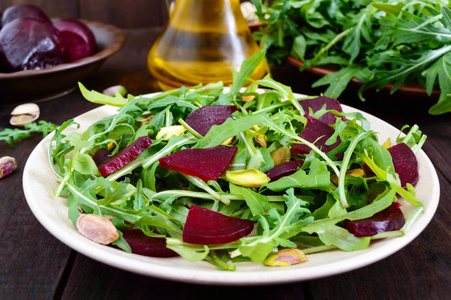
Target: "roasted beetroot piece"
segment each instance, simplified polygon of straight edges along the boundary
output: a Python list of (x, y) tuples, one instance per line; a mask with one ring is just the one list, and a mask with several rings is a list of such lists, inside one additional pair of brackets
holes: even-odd
[(395, 170), (395, 172), (399, 175), (401, 182), (401, 186), (405, 189), (408, 182), (414, 187), (418, 181), (419, 177), (418, 170), (418, 163), (415, 155), (409, 146), (404, 143), (400, 143), (389, 148), (388, 150), (391, 154)]
[[(334, 129), (325, 123), (309, 116), (308, 122), (304, 129), (300, 135), (300, 137), (308, 141), (313, 143), (324, 152), (327, 153), (337, 147), (341, 143), (341, 139), (338, 137), (336, 142), (331, 145), (325, 145), (326, 141), (334, 134)], [(293, 154), (306, 154), (310, 152), (311, 148), (304, 144), (295, 144), (293, 147)]]
[(284, 163), (283, 163), (271, 169), (265, 173), (270, 179), (271, 181), (275, 181), (281, 178), (281, 177), (288, 176), (296, 172), (298, 168), (302, 166), (303, 162), (304, 161), (289, 161)]
[(191, 205), (183, 231), (183, 241), (187, 243), (203, 245), (220, 244), (230, 243), (248, 235), (251, 233), (254, 227), (254, 222), (250, 220), (237, 218), (226, 216), (222, 214), (208, 209), (193, 205)]
[(98, 168), (103, 177), (106, 177), (111, 174), (119, 170), (139, 156), (145, 150), (153, 144), (150, 138), (145, 136), (139, 138), (128, 146), (118, 151), (115, 155), (111, 157)]
[(131, 229), (122, 231), (124, 238), (131, 247), (133, 253), (146, 256), (155, 257), (171, 257), (178, 256), (178, 254), (172, 250), (166, 247), (166, 239), (164, 238), (151, 237), (146, 235), (139, 229)]
[(73, 62), (86, 57), (93, 55), (96, 49), (96, 41), (94, 36), (92, 32), (87, 25), (77, 20), (73, 19), (62, 19), (54, 22), (53, 24), (61, 33), (64, 40), (68, 48), (68, 61)]
[(346, 229), (355, 236), (358, 237), (372, 236), (378, 233), (390, 231), (394, 231), (399, 230), (404, 226), (405, 222), (405, 218), (400, 208), (400, 204), (397, 202), (393, 202), (389, 207), (369, 218), (361, 220), (353, 221), (346, 221), (345, 224)]
[(51, 24), (51, 21), (47, 15), (38, 7), (34, 5), (28, 5), (24, 4), (22, 5), (14, 5), (7, 8), (4, 10), (2, 18), (2, 25), (4, 26), (8, 23), (16, 19), (20, 19), (29, 18), (40, 20)]
[(10, 72), (33, 69), (45, 69), (65, 62), (67, 55), (67, 47), (59, 31), (50, 23), (34, 19), (16, 19), (5, 25), (0, 32), (0, 51), (4, 57), (7, 65)]
[(230, 118), (232, 113), (238, 109), (234, 106), (224, 105), (212, 105), (210, 106), (205, 106), (194, 111), (186, 118), (186, 123), (191, 127), (197, 132), (204, 137), (213, 125), (220, 125), (226, 121), (226, 119)]
[[(320, 96), (312, 99), (303, 100), (299, 101), (303, 109), (308, 113), (309, 111), (309, 107), (312, 109), (313, 113), (319, 110), (326, 104), (326, 110), (335, 110), (342, 113), (342, 108), (340, 102), (336, 99), (324, 96)], [(329, 125), (336, 123), (337, 116), (333, 114), (328, 112), (322, 116), (319, 120)], [(345, 121), (344, 117), (341, 118)]]
[(161, 166), (164, 168), (182, 173), (186, 175), (196, 176), (205, 181), (212, 180), (216, 181), (225, 170), (232, 160), (237, 150), (237, 147), (232, 147), (221, 145), (204, 149), (200, 148), (184, 149), (162, 158), (159, 161)]
[(97, 167), (99, 167), (110, 159), (111, 152), (108, 150), (104, 148), (101, 148), (97, 150), (92, 157)]

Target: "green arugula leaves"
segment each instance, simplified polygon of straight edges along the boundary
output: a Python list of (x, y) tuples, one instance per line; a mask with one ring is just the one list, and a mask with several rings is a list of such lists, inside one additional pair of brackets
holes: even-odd
[[(414, 190), (410, 185), (406, 191), (400, 187), (389, 152), (379, 144), (376, 133), (371, 130), (369, 123), (361, 113), (342, 113), (331, 111), (338, 116), (347, 116), (346, 122), (340, 118), (332, 126), (336, 133), (327, 141), (333, 143), (340, 138), (342, 142), (335, 150), (325, 153), (313, 143), (300, 137), (308, 118), (291, 89), (267, 76), (243, 88), (253, 70), (265, 56), (263, 51), (244, 63), (241, 72), (235, 74), (236, 83), (226, 94), (221, 84), (200, 85), (194, 88), (182, 88), (149, 97), (130, 97), (121, 103), (116, 97), (102, 96), (95, 92), (83, 92), (89, 100), (102, 101), (120, 107), (116, 114), (96, 122), (83, 132), (63, 133), (67, 128), (77, 124), (71, 119), (56, 129), (49, 146), (50, 162), (60, 184), (54, 195), (67, 197), (68, 217), (75, 224), (80, 214), (86, 213), (109, 217), (118, 230), (120, 238), (113, 244), (130, 253), (131, 249), (122, 235), (122, 230), (139, 228), (145, 235), (164, 237), (168, 247), (189, 261), (208, 261), (221, 270), (235, 270), (234, 261), (263, 262), (272, 252), (285, 248), (299, 248), (311, 253), (333, 249), (352, 251), (367, 248), (372, 237), (357, 238), (342, 227), (343, 221), (367, 218), (389, 206), (400, 195), (416, 208), (406, 224), (410, 224), (422, 211), (422, 205), (416, 198)], [(290, 154), (289, 158), (305, 162), (294, 173), (258, 186), (233, 182), (224, 174), (216, 181), (204, 181), (194, 176), (160, 167), (159, 159), (177, 151), (188, 148), (208, 148), (224, 144), (236, 146), (237, 151), (228, 169), (235, 171), (252, 171), (262, 174), (276, 166), (271, 154), (282, 147), (290, 147), (295, 143), (302, 143), (311, 148), (310, 153), (301, 155)], [(191, 204), (213, 210), (225, 215), (255, 221), (254, 233), (228, 244), (198, 245), (183, 242), (183, 230)], [(114, 154), (145, 134), (151, 139), (153, 144), (128, 164), (105, 178), (100, 175), (93, 157), (99, 148), (106, 148)], [(189, 129), (185, 121), (189, 114), (202, 106), (235, 104), (238, 109), (222, 124), (212, 126), (205, 137)], [(418, 151), (425, 139), (416, 125), (405, 136), (397, 138)], [(162, 127), (186, 125), (186, 132), (166, 138), (156, 138)], [(370, 168), (372, 175), (364, 177), (346, 174), (354, 168)], [(324, 108), (311, 115), (319, 117), (328, 111)], [(398, 236), (404, 233), (399, 231), (378, 236)], [(335, 154), (344, 151), (344, 159), (337, 161)], [(368, 19), (362, 15), (356, 16), (364, 25)], [(313, 19), (318, 17), (310, 11), (302, 10)], [(338, 183), (331, 182), (331, 176), (338, 178)], [(368, 36), (367, 32), (362, 31), (356, 35)]]
[(320, 67), (331, 68), (339, 71), (328, 75), (314, 83), (312, 87), (328, 86), (324, 94), (329, 97), (338, 98), (354, 77), (364, 83), (357, 94), (364, 100), (364, 92), (370, 89), (380, 90), (391, 84), (391, 94), (397, 91), (400, 87), (411, 83), (423, 86), (429, 95), (438, 88), (441, 92), (437, 103), (430, 108), (429, 113), (435, 115), (451, 112), (451, 67), (450, 63), (451, 43), (451, 12), (448, 1), (366, 0), (337, 1), (333, 0), (284, 1), (276, 0), (270, 5), (260, 0), (252, 0), (260, 20), (267, 25), (253, 35), (267, 51), (269, 63), (280, 64), (288, 54), (304, 62), (300, 70), (312, 67)]

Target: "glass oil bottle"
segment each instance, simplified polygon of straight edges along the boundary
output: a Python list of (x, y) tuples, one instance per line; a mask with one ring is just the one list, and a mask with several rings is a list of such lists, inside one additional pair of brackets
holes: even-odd
[[(189, 87), (200, 83), (204, 84), (222, 81), (225, 87), (232, 83), (232, 70), (239, 71), (242, 62), (260, 50), (253, 38), (247, 23), (241, 13), (239, 0), (178, 0), (166, 26), (149, 51), (147, 62), (149, 70), (163, 90), (178, 88), (182, 86)], [(267, 71), (267, 62), (263, 60), (250, 77), (255, 80), (262, 78)]]

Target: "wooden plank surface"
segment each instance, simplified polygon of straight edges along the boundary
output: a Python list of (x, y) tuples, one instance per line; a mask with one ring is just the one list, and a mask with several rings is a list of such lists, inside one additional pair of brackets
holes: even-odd
[(52, 18), (80, 18), (93, 21), (97, 21), (114, 25), (123, 28), (153, 27), (158, 26), (162, 26), (167, 22), (168, 16), (168, 12), (166, 0), (132, 0), (130, 1), (122, 0), (31, 0), (0, 0), (0, 11), (12, 5), (23, 4), (32, 4), (38, 6), (47, 14)]
[[(451, 212), (451, 146), (451, 120), (449, 115), (429, 116), (426, 111), (432, 104), (432, 100), (426, 97), (399, 96), (386, 93), (370, 94), (366, 102), (361, 102), (352, 90), (347, 90), (341, 102), (369, 112), (400, 128), (405, 124), (418, 124), (428, 138), (423, 148), (437, 169), (441, 187), (440, 203), (434, 218), (425, 230), (412, 243), (386, 259), (351, 272), (315, 280), (289, 284), (254, 287), (235, 287), (203, 286), (169, 281), (143, 276), (113, 268), (79, 254), (58, 241), (41, 226), (28, 207), (22, 189), (23, 168), (30, 153), (43, 136), (36, 134), (10, 148), (4, 142), (0, 142), (0, 155), (14, 156), (18, 161), (18, 168), (15, 173), (0, 180), (0, 199), (2, 206), (0, 213), (0, 299), (215, 299), (442, 299), (451, 293), (451, 246), (450, 216)], [(163, 28), (153, 26), (140, 28), (125, 24), (126, 44), (120, 52), (108, 59), (102, 67), (83, 82), (89, 89), (102, 90), (109, 86), (119, 84), (126, 86), (129, 92), (135, 95), (159, 91), (158, 86), (148, 71), (146, 65), (147, 51)], [(84, 100), (79, 92), (75, 91), (60, 98), (39, 103), (41, 110), (41, 119), (58, 124), (98, 106)], [(310, 88), (311, 83), (317, 79), (308, 74), (300, 74), (296, 68), (287, 65), (273, 69), (273, 77), (292, 87), (295, 92), (317, 95), (321, 90)], [(55, 11), (78, 11), (73, 1), (10, 1), (1, 0), (0, 5), (15, 2), (42, 2), (62, 5)], [(9, 127), (9, 114), (14, 105), (0, 108), (0, 130)], [(111, 14), (111, 20), (116, 20), (120, 15)], [(87, 5), (96, 1), (86, 1)]]

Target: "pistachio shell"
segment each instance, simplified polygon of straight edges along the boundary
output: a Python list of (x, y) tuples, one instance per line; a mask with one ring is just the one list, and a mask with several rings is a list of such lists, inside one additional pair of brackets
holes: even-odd
[(290, 161), (291, 157), (290, 149), (287, 147), (282, 147), (278, 149), (271, 153), (271, 156), (274, 162), (274, 166), (277, 166), (289, 161)]
[(82, 235), (95, 242), (106, 245), (111, 243), (115, 241), (119, 238), (119, 234), (116, 228), (110, 220), (106, 218), (97, 215), (89, 214), (82, 214), (77, 220), (76, 225), (78, 230)]
[(239, 186), (257, 188), (262, 186), (270, 181), (269, 177), (261, 171), (256, 169), (245, 169), (247, 170), (227, 171), (226, 174), (226, 179), (230, 182)]
[(257, 144), (262, 147), (267, 147), (267, 139), (266, 135), (257, 135), (259, 136), (255, 136), (254, 139)]
[(14, 108), (14, 109), (11, 113), (11, 115), (30, 114), (39, 114), (39, 112), (40, 110), (38, 105), (34, 103), (24, 103), (26, 104), (22, 104)]
[(172, 125), (174, 126), (162, 127), (160, 130), (157, 134), (156, 138), (157, 140), (161, 139), (166, 133), (164, 140), (169, 140), (170, 137), (175, 135), (178, 136), (182, 135), (186, 130), (185, 127), (184, 127), (180, 125)]
[[(359, 168), (360, 169), (355, 169), (349, 170), (346, 172), (346, 176), (347, 176), (351, 175), (359, 177), (363, 177), (365, 174), (364, 170)], [(334, 174), (334, 175), (331, 176), (331, 180), (334, 184), (338, 186), (338, 176)]]
[(38, 118), (40, 114), (40, 110), (38, 105), (34, 103), (28, 103), (17, 106), (11, 113), (12, 116), (10, 120), (10, 124), (14, 126), (22, 126), (28, 123), (32, 122)]
[(269, 256), (264, 262), (266, 265), (274, 267), (281, 267), (288, 266), (296, 264), (301, 263), (307, 260), (307, 258), (303, 252), (301, 250), (293, 248), (294, 249), (285, 249), (281, 250), (276, 253)]
[(15, 157), (5, 156), (0, 158), (0, 179), (10, 174), (17, 169), (17, 163)]

